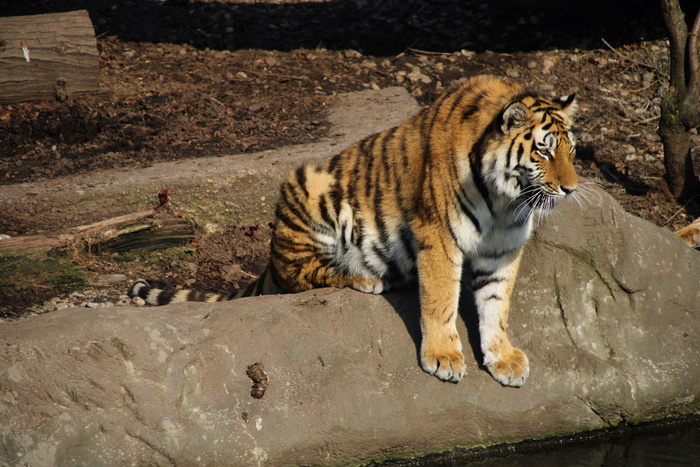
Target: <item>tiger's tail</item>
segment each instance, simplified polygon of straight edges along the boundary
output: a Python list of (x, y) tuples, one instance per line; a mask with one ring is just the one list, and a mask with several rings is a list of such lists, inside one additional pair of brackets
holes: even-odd
[(186, 289), (176, 289), (164, 281), (150, 281), (143, 279), (136, 279), (129, 289), (128, 294), (130, 298), (140, 297), (149, 305), (159, 306), (179, 302), (221, 302), (246, 297), (261, 295), (278, 294), (286, 292), (278, 283), (272, 270), (272, 265), (268, 267), (262, 275), (244, 289), (230, 293), (224, 293), (204, 292)]

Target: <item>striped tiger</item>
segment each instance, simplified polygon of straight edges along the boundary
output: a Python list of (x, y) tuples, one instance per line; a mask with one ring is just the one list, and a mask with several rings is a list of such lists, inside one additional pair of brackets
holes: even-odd
[(399, 126), (363, 139), (321, 165), (304, 165), (291, 173), (281, 187), (271, 245), (271, 263), (260, 278), (243, 291), (229, 296), (168, 289), (138, 279), (129, 292), (153, 305), (186, 300), (216, 301), (262, 294), (299, 292), (319, 287), (348, 287), (364, 292), (378, 294), (417, 278), (420, 298), (422, 340), (420, 354), (422, 369), (445, 381), (461, 381), (467, 370), (456, 323), (463, 266), (471, 268), (471, 288), (477, 307), (484, 364), (496, 380), (506, 386), (521, 386), (530, 374), (527, 356), (508, 342), (507, 329), (510, 299), (523, 247), (533, 228), (533, 217), (553, 210), (556, 201), (574, 193), (579, 183), (574, 167), (575, 141), (570, 128), (576, 105), (575, 94), (556, 99), (543, 98), (512, 82), (493, 76), (476, 76)]
[(694, 222), (687, 226), (675, 232), (676, 235), (687, 245), (696, 249), (700, 249), (700, 217), (694, 221)]

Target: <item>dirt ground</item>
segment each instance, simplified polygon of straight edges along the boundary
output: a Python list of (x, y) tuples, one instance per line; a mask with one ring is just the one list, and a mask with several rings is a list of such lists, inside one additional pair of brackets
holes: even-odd
[[(668, 89), (668, 52), (656, 1), (617, 1), (604, 17), (597, 13), (602, 2), (593, 1), (585, 11), (527, 6), (537, 2), (522, 0), (503, 1), (496, 6), (480, 0), (400, 1), (246, 1), (130, 0), (109, 2), (70, 0), (29, 0), (5, 8), (3, 15), (34, 14), (87, 8), (95, 26), (100, 57), (100, 79), (108, 95), (70, 98), (66, 101), (0, 105), (0, 184), (14, 184), (78, 173), (89, 179), (91, 171), (115, 167), (143, 167), (160, 161), (249, 152), (315, 140), (328, 132), (323, 101), (336, 93), (398, 85), (406, 87), (423, 106), (461, 78), (482, 73), (508, 76), (547, 96), (577, 93), (580, 109), (577, 125), (579, 175), (602, 186), (631, 213), (674, 231), (700, 215), (697, 202), (679, 207), (663, 184), (663, 152), (657, 132), (660, 99)], [(114, 273), (162, 275), (176, 284), (210, 289), (242, 286), (259, 272), (266, 259), (266, 226), (232, 224), (213, 236), (200, 231), (195, 244), (177, 257), (145, 258), (98, 258), (75, 250), (62, 255), (92, 276)], [(0, 234), (12, 236), (55, 233), (75, 224), (35, 215), (37, 201), (29, 199), (0, 213)], [(76, 285), (1, 295), (0, 306), (6, 316), (75, 289)], [(694, 164), (700, 169), (700, 139), (694, 134)], [(112, 301), (118, 288), (109, 288)]]

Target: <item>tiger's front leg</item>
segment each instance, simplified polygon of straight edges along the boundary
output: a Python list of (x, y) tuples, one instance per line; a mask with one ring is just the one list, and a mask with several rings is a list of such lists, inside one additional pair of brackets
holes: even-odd
[(522, 249), (496, 258), (478, 258), (472, 261), (472, 287), (479, 317), (479, 327), (482, 351), (484, 356), (484, 364), (495, 379), (503, 385), (518, 387), (524, 383), (529, 374), (529, 365), (527, 357), (522, 351), (512, 346), (507, 335), (507, 323), (510, 305), (510, 300), (519, 265)]
[(458, 382), (466, 373), (465, 359), (462, 350), (462, 344), (456, 329), (463, 258), (461, 251), (447, 239), (434, 238), (423, 241), (417, 256), (417, 263), (420, 297), (422, 340), (420, 356), (422, 368), (427, 372), (447, 381)]

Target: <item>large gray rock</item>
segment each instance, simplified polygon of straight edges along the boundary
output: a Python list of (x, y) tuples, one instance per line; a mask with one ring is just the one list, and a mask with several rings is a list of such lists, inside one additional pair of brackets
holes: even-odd
[[(2, 324), (0, 331), (0, 460), (10, 464), (61, 465), (177, 464), (182, 465), (333, 465), (384, 457), (418, 455), (459, 446), (472, 447), (565, 434), (696, 411), (700, 405), (700, 253), (686, 247), (674, 235), (624, 212), (609, 196), (597, 190), (590, 204), (563, 203), (544, 223), (528, 247), (514, 295), (510, 330), (513, 343), (528, 352), (533, 372), (522, 389), (500, 387), (477, 363), (479, 345), (461, 324), (470, 374), (458, 384), (444, 383), (420, 370), (417, 357), (419, 336), (417, 297), (410, 291), (373, 296), (347, 290), (318, 290), (296, 295), (263, 297), (218, 304), (181, 304), (159, 308), (73, 309)], [(270, 384), (262, 399), (253, 399), (246, 366), (261, 361)], [(473, 332), (473, 311), (465, 298), (462, 316)]]

